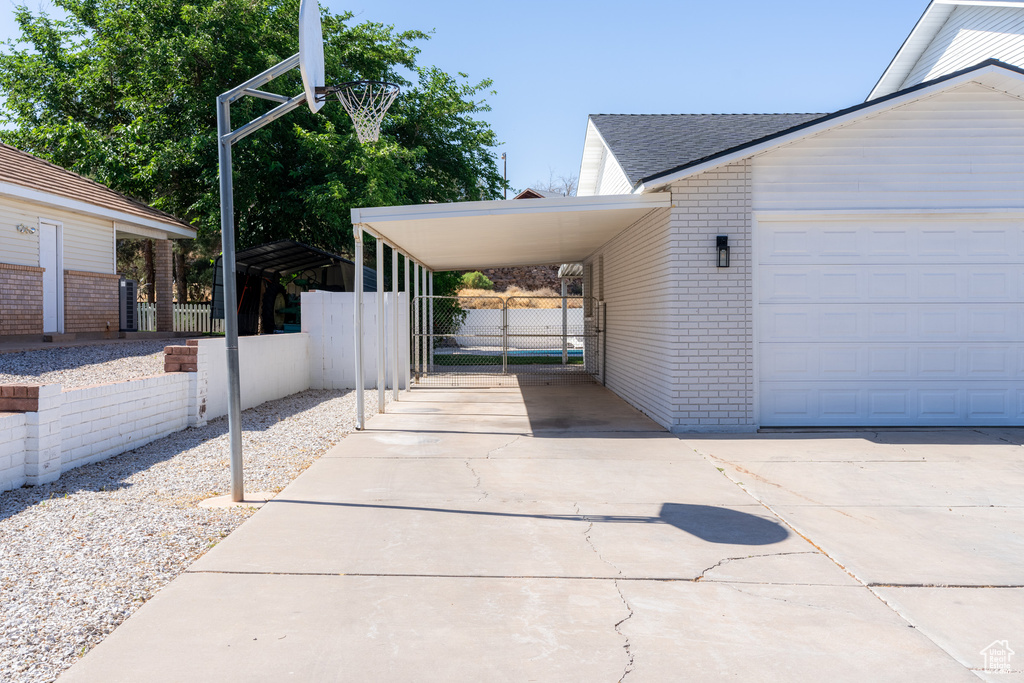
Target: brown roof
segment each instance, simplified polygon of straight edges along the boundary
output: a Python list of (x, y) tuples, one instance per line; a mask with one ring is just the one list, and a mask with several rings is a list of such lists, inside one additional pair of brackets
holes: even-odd
[(153, 208), (142, 202), (126, 196), (96, 182), (8, 145), (0, 143), (0, 181), (22, 186), (29, 189), (87, 203), (104, 209), (116, 211), (162, 223), (178, 228), (196, 229), (194, 227), (166, 213)]

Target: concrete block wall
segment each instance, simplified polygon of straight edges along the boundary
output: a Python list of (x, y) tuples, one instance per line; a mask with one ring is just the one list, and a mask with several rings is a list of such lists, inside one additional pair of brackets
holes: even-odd
[(27, 480), (25, 473), (25, 441), (27, 430), (25, 413), (14, 413), (0, 412), (0, 491), (23, 486)]
[[(354, 324), (355, 293), (309, 292), (302, 294), (302, 330), (310, 336), (309, 386), (316, 389), (355, 389)], [(364, 293), (363, 298), (363, 374), (366, 387), (377, 386), (377, 309), (375, 293)], [(399, 389), (405, 389), (404, 363), (410, 358), (409, 341), (409, 300), (405, 292), (398, 294), (399, 319), (397, 340), (400, 360)], [(392, 293), (385, 293), (386, 385), (392, 387), (393, 330)]]
[(0, 263), (0, 319), (0, 335), (35, 335), (43, 333), (43, 268), (29, 266)]
[(117, 336), (119, 329), (119, 275), (111, 274), (66, 270), (64, 274), (64, 309), (65, 333), (90, 332), (105, 332)]
[(60, 419), (60, 437), (63, 469), (69, 469), (107, 458), (143, 445), (189, 426), (189, 381), (187, 373), (169, 373), (130, 381), (73, 389), (63, 393), (63, 410)]
[[(755, 429), (752, 267), (752, 190), (750, 161), (743, 161), (707, 172), (675, 184), (671, 187), (673, 204), (670, 227), (677, 250), (676, 277), (680, 314), (681, 335), (672, 397), (676, 407), (672, 427), (673, 431), (751, 431)], [(729, 268), (718, 268), (716, 264), (716, 238), (719, 234), (727, 236), (731, 254)]]

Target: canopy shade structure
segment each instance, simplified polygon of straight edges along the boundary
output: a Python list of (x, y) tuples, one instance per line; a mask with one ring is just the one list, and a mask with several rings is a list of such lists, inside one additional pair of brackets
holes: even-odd
[(352, 221), (434, 271), (538, 265), (582, 261), (616, 235), (653, 210), (671, 206), (671, 196), (668, 192), (642, 195), (630, 195), (542, 198), (525, 201), (489, 201), (352, 209)]

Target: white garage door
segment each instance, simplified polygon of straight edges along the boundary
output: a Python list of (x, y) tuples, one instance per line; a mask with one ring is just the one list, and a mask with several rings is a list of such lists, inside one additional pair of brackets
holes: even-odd
[(866, 217), (850, 220), (823, 218), (819, 220), (759, 220), (755, 242), (756, 324), (760, 422), (765, 426), (1024, 425), (1024, 220), (945, 215)]

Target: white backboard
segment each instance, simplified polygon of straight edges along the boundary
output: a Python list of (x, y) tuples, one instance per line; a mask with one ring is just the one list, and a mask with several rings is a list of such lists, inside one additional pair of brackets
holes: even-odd
[(325, 72), (320, 8), (317, 0), (301, 0), (299, 11), (299, 46), (300, 68), (308, 105), (311, 111), (315, 113), (323, 106), (325, 102), (317, 102), (315, 94), (315, 88), (325, 86)]

